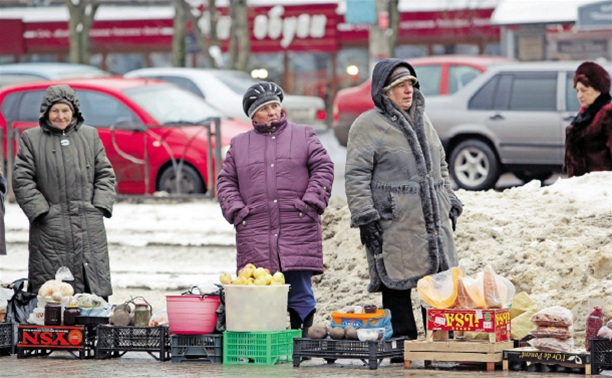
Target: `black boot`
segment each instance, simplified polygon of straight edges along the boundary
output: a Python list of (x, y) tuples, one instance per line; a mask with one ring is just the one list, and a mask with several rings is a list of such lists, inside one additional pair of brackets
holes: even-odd
[(309, 328), (313, 325), (314, 317), (314, 316), (316, 312), (316, 308), (315, 308), (304, 318), (302, 328), (302, 337), (304, 338), (308, 337), (308, 332)]
[(290, 319), (290, 325), (291, 329), (302, 329), (302, 320), (299, 314), (294, 310), (290, 308), (289, 307), (288, 311)]

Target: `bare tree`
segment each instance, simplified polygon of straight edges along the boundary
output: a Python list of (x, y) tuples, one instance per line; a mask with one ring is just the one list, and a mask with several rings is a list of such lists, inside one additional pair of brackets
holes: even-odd
[(187, 11), (183, 5), (183, 0), (173, 0), (175, 10), (174, 23), (174, 29), (172, 43), (172, 61), (174, 67), (182, 67), (186, 66), (186, 58), (187, 54), (186, 47), (186, 11)]
[(70, 42), (69, 55), (71, 63), (89, 64), (90, 60), (90, 38), (89, 33), (92, 27), (97, 9), (100, 5), (100, 0), (64, 0), (68, 8), (70, 17), (69, 22), (69, 36)]
[(232, 23), (230, 34), (230, 42), (228, 54), (229, 56), (229, 68), (245, 71), (248, 65), (250, 53), (250, 35), (248, 31), (248, 15), (247, 11), (246, 0), (230, 0), (231, 17)]

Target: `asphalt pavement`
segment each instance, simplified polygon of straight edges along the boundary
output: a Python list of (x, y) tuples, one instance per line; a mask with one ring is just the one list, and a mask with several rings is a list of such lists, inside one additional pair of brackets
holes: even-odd
[(299, 367), (294, 367), (292, 363), (283, 363), (270, 366), (248, 365), (229, 365), (198, 362), (186, 362), (158, 361), (144, 352), (129, 352), (118, 358), (98, 360), (94, 359), (77, 359), (67, 352), (60, 351), (45, 357), (18, 358), (14, 355), (0, 357), (1, 377), (8, 377), (86, 377), (91, 378), (130, 377), (286, 377), (313, 378), (348, 377), (436, 377), (444, 378), (485, 376), (490, 377), (549, 378), (555, 377), (572, 378), (585, 377), (584, 373), (571, 373), (515, 371), (503, 371), (500, 363), (495, 371), (487, 372), (484, 365), (459, 365), (452, 363), (434, 362), (432, 367), (425, 368), (422, 361), (414, 361), (409, 369), (404, 368), (403, 364), (391, 364), (388, 359), (383, 360), (377, 369), (369, 369), (366, 364), (358, 360), (338, 360), (331, 364), (320, 358), (302, 362)]

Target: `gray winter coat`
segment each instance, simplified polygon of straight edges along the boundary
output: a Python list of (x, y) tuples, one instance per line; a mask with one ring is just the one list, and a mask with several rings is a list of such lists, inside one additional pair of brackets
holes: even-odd
[[(22, 134), (14, 167), (13, 186), (16, 200), (30, 221), (29, 246), (28, 290), (35, 293), (45, 281), (55, 278), (56, 271), (62, 266), (67, 266), (73, 275), (75, 293), (89, 292), (102, 296), (112, 295), (108, 250), (103, 216), (110, 218), (116, 196), (115, 187), (115, 174), (106, 156), (104, 147), (95, 129), (84, 125), (75, 92), (65, 84), (48, 88), (41, 105), (39, 122), (40, 127), (27, 130)], [(74, 108), (73, 121), (63, 132), (48, 121), (48, 111), (57, 100), (68, 100)]]
[(458, 265), (452, 235), (449, 213), (452, 205), (461, 213), (462, 206), (451, 187), (444, 150), (438, 136), (426, 114), (424, 98), (416, 85), (413, 94), (413, 102), (408, 112), (403, 111), (384, 96), (382, 89), (387, 78), (398, 64), (405, 65), (416, 76), (414, 69), (403, 60), (392, 60), (387, 65), (378, 63), (373, 73), (372, 96), (376, 107), (364, 113), (351, 125), (348, 142), (345, 181), (348, 206), (351, 213), (351, 226), (356, 227), (378, 220), (383, 230), (383, 251), (373, 251), (366, 249), (370, 275), (369, 292), (379, 291), (382, 283), (392, 289), (413, 289), (421, 277)]

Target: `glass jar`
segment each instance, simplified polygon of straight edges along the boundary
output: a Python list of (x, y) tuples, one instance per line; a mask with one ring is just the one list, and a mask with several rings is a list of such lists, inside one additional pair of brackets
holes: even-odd
[(80, 309), (77, 307), (67, 307), (64, 311), (64, 325), (69, 326), (74, 326), (76, 323), (76, 319), (77, 317), (80, 313)]
[(143, 327), (148, 325), (151, 315), (150, 305), (144, 303), (140, 303), (135, 305), (134, 316), (134, 325), (137, 326)]
[(45, 305), (44, 316), (44, 325), (61, 325), (61, 304), (48, 303)]

